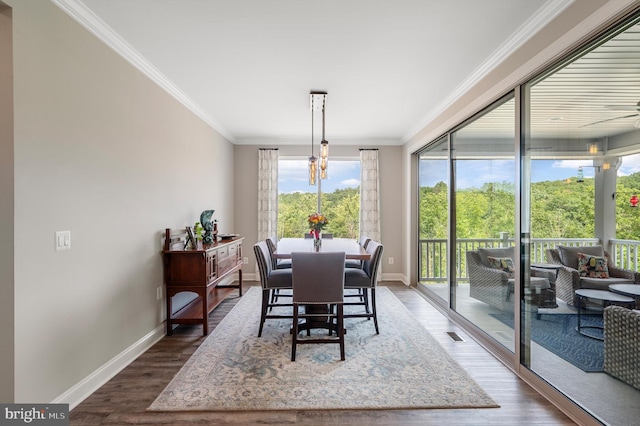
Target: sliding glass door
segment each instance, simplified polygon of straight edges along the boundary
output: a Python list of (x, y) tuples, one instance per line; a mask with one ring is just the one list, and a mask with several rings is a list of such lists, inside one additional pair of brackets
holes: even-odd
[(451, 154), (453, 175), (455, 244), (451, 259), (455, 262), (455, 297), (452, 304), (453, 309), (472, 322), (493, 339), (510, 350), (514, 352), (514, 297), (515, 271), (514, 264), (518, 259), (514, 251), (515, 214), (515, 102), (512, 94), (452, 132)]
[(449, 154), (448, 137), (444, 137), (431, 144), (418, 154), (419, 204), (418, 212), (419, 242), (418, 258), (419, 266), (419, 284), (422, 289), (430, 293), (442, 305), (449, 306), (449, 294), (450, 290), (448, 270), (449, 206)]

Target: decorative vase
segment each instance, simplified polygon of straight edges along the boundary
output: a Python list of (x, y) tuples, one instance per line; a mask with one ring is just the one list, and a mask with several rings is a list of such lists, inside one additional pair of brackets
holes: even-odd
[(321, 246), (321, 241), (320, 230), (316, 229), (312, 230), (314, 237), (314, 245), (315, 251), (319, 251)]

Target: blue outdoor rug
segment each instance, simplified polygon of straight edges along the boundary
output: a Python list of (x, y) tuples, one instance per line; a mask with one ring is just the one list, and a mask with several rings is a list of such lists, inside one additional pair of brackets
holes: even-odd
[[(604, 358), (602, 341), (583, 336), (576, 331), (577, 315), (573, 314), (542, 314), (540, 319), (532, 318), (531, 336), (533, 341), (558, 356), (586, 372), (602, 372)], [(583, 325), (602, 326), (603, 322), (602, 315), (582, 315), (581, 321)], [(512, 314), (490, 314), (509, 327), (513, 328), (513, 319)], [(602, 337), (602, 329), (583, 329), (584, 332), (595, 336)]]

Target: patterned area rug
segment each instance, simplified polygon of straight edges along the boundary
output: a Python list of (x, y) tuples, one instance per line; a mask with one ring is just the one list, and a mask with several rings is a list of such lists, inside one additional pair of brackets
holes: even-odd
[(472, 408), (499, 407), (476, 382), (463, 370), (387, 288), (379, 287), (377, 291), (380, 334), (376, 336), (373, 321), (359, 318), (345, 320), (346, 333), (346, 361), (340, 361), (338, 344), (299, 345), (295, 362), (290, 362), (291, 344), (291, 320), (266, 320), (262, 338), (257, 338), (261, 289), (253, 287), (211, 333), (148, 409), (152, 411), (188, 411), (346, 409)]
[[(580, 334), (576, 331), (577, 319), (577, 314), (556, 314), (554, 315), (541, 315), (540, 319), (532, 318), (531, 335), (534, 342), (586, 372), (603, 372), (604, 349), (603, 342)], [(582, 315), (581, 324), (589, 326), (603, 326), (602, 315)], [(513, 319), (512, 314), (491, 314), (505, 324), (513, 328)], [(602, 330), (594, 329), (584, 329), (585, 333), (599, 337), (603, 336)]]

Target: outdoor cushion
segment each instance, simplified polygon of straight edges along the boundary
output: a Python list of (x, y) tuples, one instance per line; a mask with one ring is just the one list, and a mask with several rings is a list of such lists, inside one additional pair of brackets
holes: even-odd
[(559, 256), (562, 264), (576, 270), (578, 269), (578, 253), (582, 253), (595, 256), (604, 257), (604, 250), (602, 246), (585, 246), (571, 247), (558, 245), (557, 247)]
[(605, 278), (601, 278), (581, 277), (580, 280), (580, 287), (588, 289), (596, 289), (608, 291), (608, 286), (612, 284), (633, 284), (632, 280), (630, 280), (623, 278), (617, 278), (613, 277)]
[(609, 272), (606, 258), (604, 257), (587, 255), (587, 254), (579, 252), (578, 255), (578, 270), (581, 277), (602, 278), (609, 278)]
[(500, 258), (495, 257), (491, 256), (487, 256), (488, 262), (491, 268), (502, 270), (507, 273), (507, 277), (512, 278), (515, 270), (513, 262), (510, 257)]
[(503, 247), (499, 248), (478, 248), (478, 254), (480, 257), (481, 262), (484, 266), (493, 268), (488, 261), (488, 257), (501, 258), (509, 258), (513, 259), (514, 255), (514, 247)]

